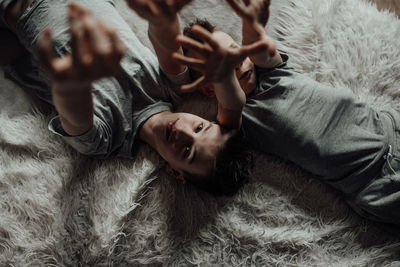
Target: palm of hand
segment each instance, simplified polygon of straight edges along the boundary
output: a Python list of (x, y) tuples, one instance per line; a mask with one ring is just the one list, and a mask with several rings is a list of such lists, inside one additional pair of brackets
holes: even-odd
[(249, 7), (251, 14), (255, 14), (253, 20), (259, 22), (261, 25), (266, 26), (267, 23), (269, 18), (269, 9), (270, 1), (260, 0), (256, 0), (254, 1), (250, 1), (253, 3)]
[(226, 46), (226, 42), (199, 26), (197, 24), (191, 28), (193, 33), (203, 40), (203, 43), (194, 40), (185, 36), (180, 36), (177, 38), (177, 42), (188, 49), (196, 53), (192, 56), (184, 56), (178, 53), (174, 53), (173, 58), (178, 62), (186, 65), (190, 68), (201, 73), (203, 75), (192, 83), (181, 87), (182, 91), (189, 92), (203, 87), (210, 83), (217, 82), (221, 82), (226, 78), (231, 78), (231, 75), (235, 73), (234, 70), (245, 58), (251, 55), (259, 53), (268, 49), (269, 43), (264, 40), (260, 40), (254, 43), (240, 47)]
[[(61, 58), (56, 59), (52, 62), (53, 68), (50, 75), (55, 82), (62, 85), (67, 88), (77, 88), (89, 86), (93, 81), (106, 77), (114, 75), (116, 71), (119, 67), (119, 59), (106, 58), (97, 56), (91, 59), (87, 57), (86, 62), (83, 60), (77, 60), (71, 55), (67, 55)], [(74, 51), (71, 53), (76, 54)]]
[(88, 87), (94, 81), (101, 78), (113, 75), (119, 67), (119, 63), (125, 51), (125, 46), (118, 37), (115, 30), (106, 23), (95, 18), (90, 11), (71, 3), (69, 15), (71, 38), (71, 45), (72, 53), (59, 58), (55, 57), (53, 53), (53, 43), (52, 34), (50, 29), (46, 29), (41, 37), (38, 41), (38, 53), (40, 61), (53, 82), (64, 88), (81, 88)]
[(219, 47), (213, 50), (207, 57), (204, 63), (203, 72), (204, 79), (210, 82), (221, 82), (232, 72), (234, 68), (242, 62), (246, 56), (241, 53), (240, 48), (225, 48)]

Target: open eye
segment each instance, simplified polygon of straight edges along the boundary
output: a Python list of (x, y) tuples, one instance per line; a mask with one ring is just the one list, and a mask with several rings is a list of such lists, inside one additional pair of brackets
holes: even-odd
[(186, 146), (184, 150), (183, 157), (186, 158), (189, 156), (191, 150), (191, 146)]
[(201, 124), (197, 126), (196, 131), (196, 133), (201, 131), (203, 128), (203, 123), (201, 123)]

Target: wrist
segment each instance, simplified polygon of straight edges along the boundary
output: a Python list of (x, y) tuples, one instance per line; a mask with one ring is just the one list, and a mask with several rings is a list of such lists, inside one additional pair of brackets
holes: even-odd
[(236, 76), (234, 70), (230, 71), (225, 75), (219, 79), (220, 80), (214, 82), (215, 86), (219, 86), (220, 87), (227, 84), (232, 84), (236, 80)]
[(63, 81), (65, 82), (54, 82), (53, 85), (53, 93), (55, 93), (65, 95), (81, 95), (85, 93), (83, 92), (90, 92), (91, 94), (92, 87), (92, 83), (90, 82), (67, 82)]
[(217, 99), (220, 105), (226, 109), (233, 110), (241, 110), (245, 104), (246, 100), (246, 96), (241, 87), (236, 77), (234, 72), (227, 74), (225, 79), (219, 81), (214, 83), (214, 87)]
[(172, 21), (154, 24), (155, 23), (149, 23), (148, 30), (148, 34), (149, 38), (153, 45), (158, 47), (162, 49), (176, 49), (176, 47), (180, 47), (180, 45), (176, 44), (176, 37), (181, 33), (180, 28), (179, 21), (177, 16), (174, 17), (176, 18)]
[(256, 22), (251, 22), (253, 23), (247, 22), (243, 22), (242, 27), (242, 34), (243, 38), (242, 40), (242, 44), (250, 44), (255, 42), (261, 40), (267, 36), (267, 33), (264, 26)]
[(166, 17), (161, 19), (155, 20), (149, 20), (149, 30), (158, 30), (162, 31), (170, 28), (177, 24), (179, 25), (179, 19), (177, 14), (174, 15), (170, 17)]

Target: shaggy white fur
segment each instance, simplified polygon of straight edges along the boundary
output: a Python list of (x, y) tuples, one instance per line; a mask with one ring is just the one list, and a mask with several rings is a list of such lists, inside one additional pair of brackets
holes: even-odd
[[(268, 155), (257, 155), (253, 179), (234, 198), (214, 198), (189, 186), (183, 186), (168, 177), (161, 169), (164, 163), (150, 148), (143, 148), (135, 160), (113, 160), (98, 161), (79, 155), (48, 131), (46, 126), (52, 114), (44, 107), (37, 108), (37, 103), (20, 88), (5, 78), (0, 79), (0, 266), (121, 266), (145, 264), (186, 265), (225, 265), (332, 266), (400, 265), (400, 240), (387, 232), (385, 227), (361, 219), (346, 205), (338, 194), (295, 166)], [(273, 0), (269, 31), (278, 41), (279, 48), (290, 54), (290, 65), (323, 83), (349, 88), (365, 101), (379, 108), (389, 105), (399, 107), (400, 77), (400, 22), (393, 14), (378, 12), (375, 6), (361, 0)], [(240, 41), (240, 21), (223, 1), (197, 0), (182, 11), (183, 23), (190, 21), (196, 16), (208, 19)], [(146, 23), (128, 10), (123, 1), (116, 0), (117, 7), (143, 42), (149, 46)], [(208, 106), (196, 111), (203, 114)], [(187, 100), (184, 109), (193, 103)]]

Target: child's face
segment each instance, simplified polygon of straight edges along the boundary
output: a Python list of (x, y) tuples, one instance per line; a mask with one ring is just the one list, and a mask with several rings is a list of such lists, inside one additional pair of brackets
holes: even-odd
[[(250, 93), (255, 89), (257, 81), (256, 76), (254, 65), (248, 56), (242, 63), (235, 68), (235, 73), (240, 85), (242, 89), (246, 95)], [(212, 34), (219, 42), (222, 45), (226, 47), (239, 47), (239, 45), (233, 40), (231, 36), (224, 32), (220, 31), (214, 31)], [(190, 50), (187, 52), (187, 56), (192, 57), (201, 58), (201, 56), (195, 52)], [(211, 84), (203, 91), (209, 92), (207, 94), (213, 96), (214, 94), (210, 93), (214, 90)], [(195, 77), (195, 79), (201, 76), (201, 73), (191, 70)]]
[(211, 173), (214, 169), (217, 155), (231, 135), (231, 132), (225, 130), (217, 124), (203, 119), (195, 115), (187, 113), (165, 113), (165, 115), (161, 116), (152, 131), (156, 136), (156, 148), (159, 153), (169, 164), (173, 169), (181, 173), (185, 172), (205, 176)]

